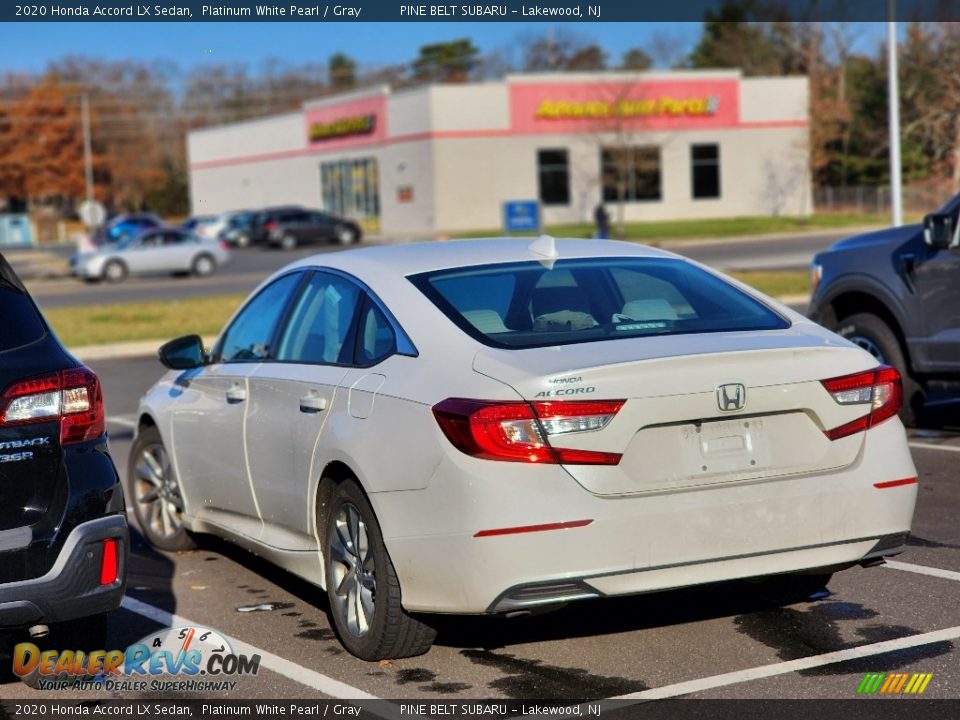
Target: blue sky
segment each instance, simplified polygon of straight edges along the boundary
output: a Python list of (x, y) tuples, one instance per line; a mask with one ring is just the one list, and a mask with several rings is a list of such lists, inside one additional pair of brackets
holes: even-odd
[[(346, 52), (363, 66), (376, 66), (412, 60), (422, 44), (469, 36), (482, 51), (519, 49), (525, 36), (544, 33), (549, 25), (528, 23), (350, 23), (331, 25), (314, 23), (30, 23), (0, 28), (4, 39), (0, 45), (0, 70), (41, 71), (50, 60), (70, 54), (81, 54), (105, 59), (174, 60), (184, 69), (211, 62), (243, 62), (253, 69), (270, 56), (296, 64), (309, 61), (323, 62), (336, 51)], [(654, 35), (669, 38), (670, 44), (686, 47), (694, 43), (700, 32), (700, 23), (607, 23), (559, 27), (558, 32), (572, 31), (588, 41), (600, 44), (608, 52), (608, 60), (618, 61), (624, 50), (651, 42)]]
[[(543, 34), (551, 25), (536, 23), (343, 23), (329, 26), (320, 23), (63, 23), (0, 24), (0, 71), (42, 71), (49, 61), (74, 53), (109, 60), (173, 60), (184, 70), (213, 62), (244, 63), (254, 72), (270, 57), (295, 65), (310, 61), (324, 63), (334, 52), (344, 51), (365, 68), (413, 60), (420, 45), (468, 36), (484, 52), (496, 50), (514, 54), (514, 60), (520, 62), (525, 37)], [(625, 50), (640, 45), (656, 58), (654, 50), (658, 43), (679, 54), (690, 50), (700, 34), (700, 23), (585, 23), (554, 25), (557, 33), (572, 32), (587, 42), (597, 43), (607, 51), (608, 62), (617, 63)], [(882, 37), (882, 23), (864, 23), (855, 31), (858, 49), (869, 52), (875, 48), (878, 37)]]

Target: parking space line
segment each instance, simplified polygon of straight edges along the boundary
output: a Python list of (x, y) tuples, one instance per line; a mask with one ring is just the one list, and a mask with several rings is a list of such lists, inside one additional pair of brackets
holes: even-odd
[[(261, 658), (261, 666), (335, 699), (353, 699), (374, 700), (379, 698), (359, 689), (329, 677), (240, 640), (227, 636), (235, 652), (248, 655), (258, 654)], [(128, 596), (123, 599), (122, 608), (169, 627), (176, 625), (187, 626), (195, 626), (201, 624), (179, 615), (173, 614)]]
[(936, 450), (952, 452), (960, 452), (960, 447), (933, 444), (929, 443), (909, 442), (908, 445), (915, 448), (931, 450)]
[(611, 698), (608, 700), (628, 700), (645, 701), (672, 698), (726, 686), (767, 678), (891, 652), (904, 650), (935, 643), (960, 639), (960, 625), (948, 628), (850, 648), (779, 663), (751, 668), (669, 685)]
[(960, 572), (938, 568), (890, 560), (887, 560), (884, 567), (909, 572), (956, 581), (960, 581)]

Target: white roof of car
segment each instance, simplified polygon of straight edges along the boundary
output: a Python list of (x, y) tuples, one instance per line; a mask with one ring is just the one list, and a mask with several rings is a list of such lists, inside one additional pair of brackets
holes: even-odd
[[(543, 256), (530, 249), (536, 238), (521, 238), (492, 238), (444, 241), (435, 241), (365, 247), (342, 252), (319, 254), (302, 259), (288, 267), (309, 266), (321, 266), (335, 268), (351, 274), (363, 275), (380, 270), (405, 276), (433, 270), (503, 263), (542, 260)], [(593, 239), (556, 239), (554, 243), (557, 260), (576, 258), (611, 257), (661, 257), (678, 258), (672, 253), (635, 243)]]

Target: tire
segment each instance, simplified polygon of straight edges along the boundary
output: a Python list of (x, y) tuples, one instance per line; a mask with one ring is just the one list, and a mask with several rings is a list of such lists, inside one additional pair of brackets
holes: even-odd
[(334, 238), (337, 244), (345, 246), (355, 244), (358, 240), (358, 235), (356, 231), (350, 227), (344, 226), (336, 228)]
[(775, 605), (782, 605), (809, 600), (812, 595), (825, 590), (832, 577), (833, 573), (821, 573), (817, 574), (789, 574), (773, 575), (746, 581), (746, 585), (754, 595), (763, 601)]
[(284, 250), (293, 250), (297, 248), (298, 242), (296, 237), (289, 234), (285, 234), (281, 239), (280, 243), (280, 247)]
[(358, 658), (369, 661), (410, 657), (425, 653), (431, 646), (436, 634), (434, 629), (409, 615), (402, 608), (399, 582), (383, 541), (380, 528), (370, 504), (357, 484), (349, 479), (334, 488), (327, 517), (324, 548), (327, 592), (334, 629), (344, 647)]
[(215, 273), (217, 267), (214, 258), (205, 253), (195, 257), (191, 265), (191, 270), (192, 274), (198, 277), (207, 277)]
[(910, 426), (915, 425), (924, 405), (925, 397), (924, 388), (910, 374), (909, 362), (895, 333), (880, 317), (870, 313), (857, 313), (840, 320), (837, 333), (866, 350), (880, 362), (894, 367), (902, 377), (904, 400), (899, 416), (904, 424)]
[(128, 464), (129, 497), (139, 526), (148, 542), (156, 548), (169, 551), (193, 550), (195, 543), (183, 524), (183, 501), (178, 482), (159, 431), (153, 426), (140, 431), (131, 449)]
[(124, 281), (128, 274), (128, 268), (121, 260), (109, 260), (103, 268), (102, 273), (102, 279), (111, 283), (116, 283)]

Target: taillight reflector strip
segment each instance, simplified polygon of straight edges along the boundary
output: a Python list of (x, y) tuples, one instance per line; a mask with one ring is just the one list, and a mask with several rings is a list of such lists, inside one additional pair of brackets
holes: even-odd
[(884, 489), (909, 485), (916, 484), (918, 483), (918, 478), (914, 477), (897, 480), (875, 483), (874, 487), (878, 489)]
[(585, 520), (551, 523), (484, 530), (479, 531), (473, 535), (476, 538), (538, 532), (584, 527), (592, 524), (593, 519), (585, 519)]
[(549, 464), (617, 465), (622, 454), (599, 451), (552, 447), (548, 440), (550, 436), (598, 430), (606, 426), (626, 401), (556, 401), (550, 402), (492, 401), (457, 398), (449, 398), (433, 407), (433, 413), (443, 433), (456, 448), (470, 456), (492, 460)]
[(103, 542), (101, 567), (100, 578), (100, 586), (112, 585), (118, 578), (119, 573), (118, 568), (117, 547), (117, 543), (115, 539), (105, 539)]
[(830, 440), (837, 440), (871, 428), (896, 415), (902, 407), (903, 398), (901, 377), (897, 370), (888, 366), (880, 366), (876, 369), (821, 381), (824, 387), (839, 405), (862, 405), (869, 408), (867, 414), (837, 427), (823, 431)]

